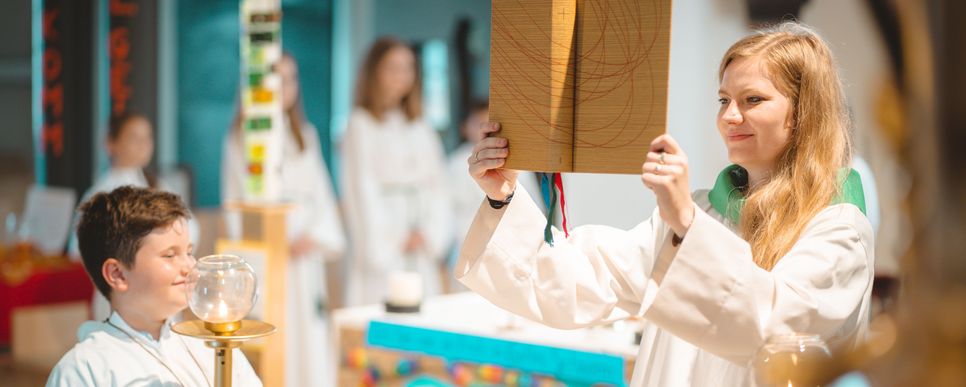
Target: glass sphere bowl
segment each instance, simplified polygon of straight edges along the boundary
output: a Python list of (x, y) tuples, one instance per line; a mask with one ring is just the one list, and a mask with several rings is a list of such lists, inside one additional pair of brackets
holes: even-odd
[(188, 304), (193, 313), (205, 322), (205, 327), (215, 333), (231, 333), (240, 328), (241, 321), (251, 310), (257, 298), (257, 282), (255, 273), (251, 266), (240, 257), (232, 255), (210, 255), (199, 259), (187, 277), (186, 290)]

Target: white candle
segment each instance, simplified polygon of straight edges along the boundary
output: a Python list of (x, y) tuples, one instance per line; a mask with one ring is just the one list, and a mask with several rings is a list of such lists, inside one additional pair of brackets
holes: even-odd
[(420, 273), (408, 271), (397, 271), (389, 273), (388, 279), (388, 292), (386, 299), (389, 304), (403, 307), (416, 306), (420, 304), (422, 297), (422, 277)]
[(223, 300), (219, 300), (219, 302), (217, 310), (217, 314), (216, 316), (218, 320), (227, 320), (228, 314), (227, 304)]

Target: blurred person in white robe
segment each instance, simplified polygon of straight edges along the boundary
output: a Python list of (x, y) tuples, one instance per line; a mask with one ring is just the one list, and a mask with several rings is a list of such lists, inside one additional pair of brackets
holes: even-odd
[[(96, 179), (92, 186), (82, 195), (81, 204), (98, 192), (109, 192), (116, 188), (127, 185), (144, 188), (154, 188), (170, 192), (169, 187), (152, 173), (146, 170), (152, 159), (154, 152), (153, 128), (147, 117), (137, 113), (128, 113), (121, 116), (112, 118), (108, 130), (105, 146), (110, 158), (110, 168)], [(94, 290), (91, 307), (92, 317), (95, 321), (103, 321), (111, 315), (110, 305), (101, 293)], [(198, 222), (192, 218), (188, 220), (189, 234), (192, 243), (197, 244), (199, 237)], [(69, 256), (75, 259), (80, 258), (76, 235), (72, 232), (68, 250)]]
[(419, 76), (415, 54), (406, 44), (396, 39), (386, 37), (375, 41), (362, 66), (357, 86), (355, 107), (351, 113), (342, 143), (344, 171), (341, 175), (346, 218), (352, 243), (352, 258), (348, 272), (347, 305), (356, 305), (383, 302), (386, 296), (390, 273), (405, 271), (419, 272), (422, 280), (422, 294), (426, 297), (439, 293), (447, 249), (451, 244), (452, 217), (445, 171), (445, 158), (439, 135), (422, 119)]
[[(276, 65), (282, 80), (282, 104), (285, 113), (281, 184), (282, 199), (295, 206), (288, 212), (286, 226), (290, 248), (287, 278), (287, 290), (285, 326), (287, 330), (286, 339), (285, 377), (287, 386), (311, 386), (334, 385), (335, 359), (328, 327), (328, 299), (326, 284), (325, 263), (343, 259), (346, 245), (345, 235), (327, 167), (324, 161), (317, 130), (306, 118), (303, 110), (297, 63), (287, 52)], [(246, 169), (243, 153), (240, 110), (226, 138), (223, 151), (221, 192), (223, 203), (242, 201)], [(241, 230), (240, 213), (226, 212), (226, 225), (228, 230)]]
[[(598, 325), (633, 316), (644, 318), (645, 327), (630, 386), (752, 386), (756, 381), (751, 362), (768, 338), (796, 333), (817, 335), (833, 349), (845, 350), (865, 340), (868, 329), (874, 261), (874, 235), (866, 214), (861, 179), (850, 167), (851, 141), (840, 80), (827, 44), (809, 28), (790, 21), (739, 40), (725, 54), (720, 67), (718, 130), (733, 165), (722, 171), (712, 189), (689, 192), (687, 156), (670, 134), (657, 137), (651, 145), (640, 175), (644, 186), (654, 193), (658, 206), (649, 219), (628, 231), (597, 225), (577, 227), (567, 237), (555, 229), (553, 245), (544, 242), (544, 219), (513, 170), (502, 169), (511, 146), (505, 138), (490, 136), (476, 145), (469, 170), (489, 199), (482, 202), (463, 248), (454, 274), (467, 286), (502, 308), (548, 325), (564, 329)], [(499, 124), (486, 124), (487, 134), (499, 135)]]
[[(190, 212), (177, 195), (161, 191), (125, 186), (107, 193), (98, 193), (81, 205), (82, 213), (77, 232), (83, 264), (97, 290), (110, 300), (111, 316), (103, 321), (86, 321), (77, 330), (78, 343), (62, 357), (52, 370), (47, 381), (48, 387), (101, 386), (176, 386), (205, 387), (214, 384), (214, 351), (201, 340), (172, 333), (171, 325), (180, 320), (181, 312), (187, 307), (186, 288), (189, 272), (196, 262), (187, 229)], [(238, 349), (233, 349), (232, 378), (235, 386), (262, 386), (260, 381), (243, 353)]]

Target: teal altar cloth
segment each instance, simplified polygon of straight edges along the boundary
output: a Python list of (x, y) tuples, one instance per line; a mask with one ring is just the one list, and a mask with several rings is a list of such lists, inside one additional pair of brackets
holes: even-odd
[(610, 385), (617, 386), (625, 386), (625, 362), (623, 358), (614, 355), (532, 344), (479, 336), (410, 326), (377, 320), (370, 322), (367, 332), (367, 343), (371, 346), (441, 357), (451, 361), (460, 361), (495, 365), (527, 372), (552, 376), (570, 386)]

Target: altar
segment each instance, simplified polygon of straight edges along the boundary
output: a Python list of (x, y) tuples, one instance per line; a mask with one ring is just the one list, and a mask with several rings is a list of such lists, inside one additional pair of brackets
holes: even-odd
[(622, 321), (609, 326), (572, 330), (559, 330), (518, 317), (498, 308), (474, 293), (460, 293), (430, 298), (423, 303), (421, 312), (412, 314), (387, 314), (381, 304), (337, 310), (332, 317), (338, 352), (338, 385), (439, 386), (492, 385), (524, 386), (622, 386), (628, 383), (639, 347), (634, 341), (636, 322)]

